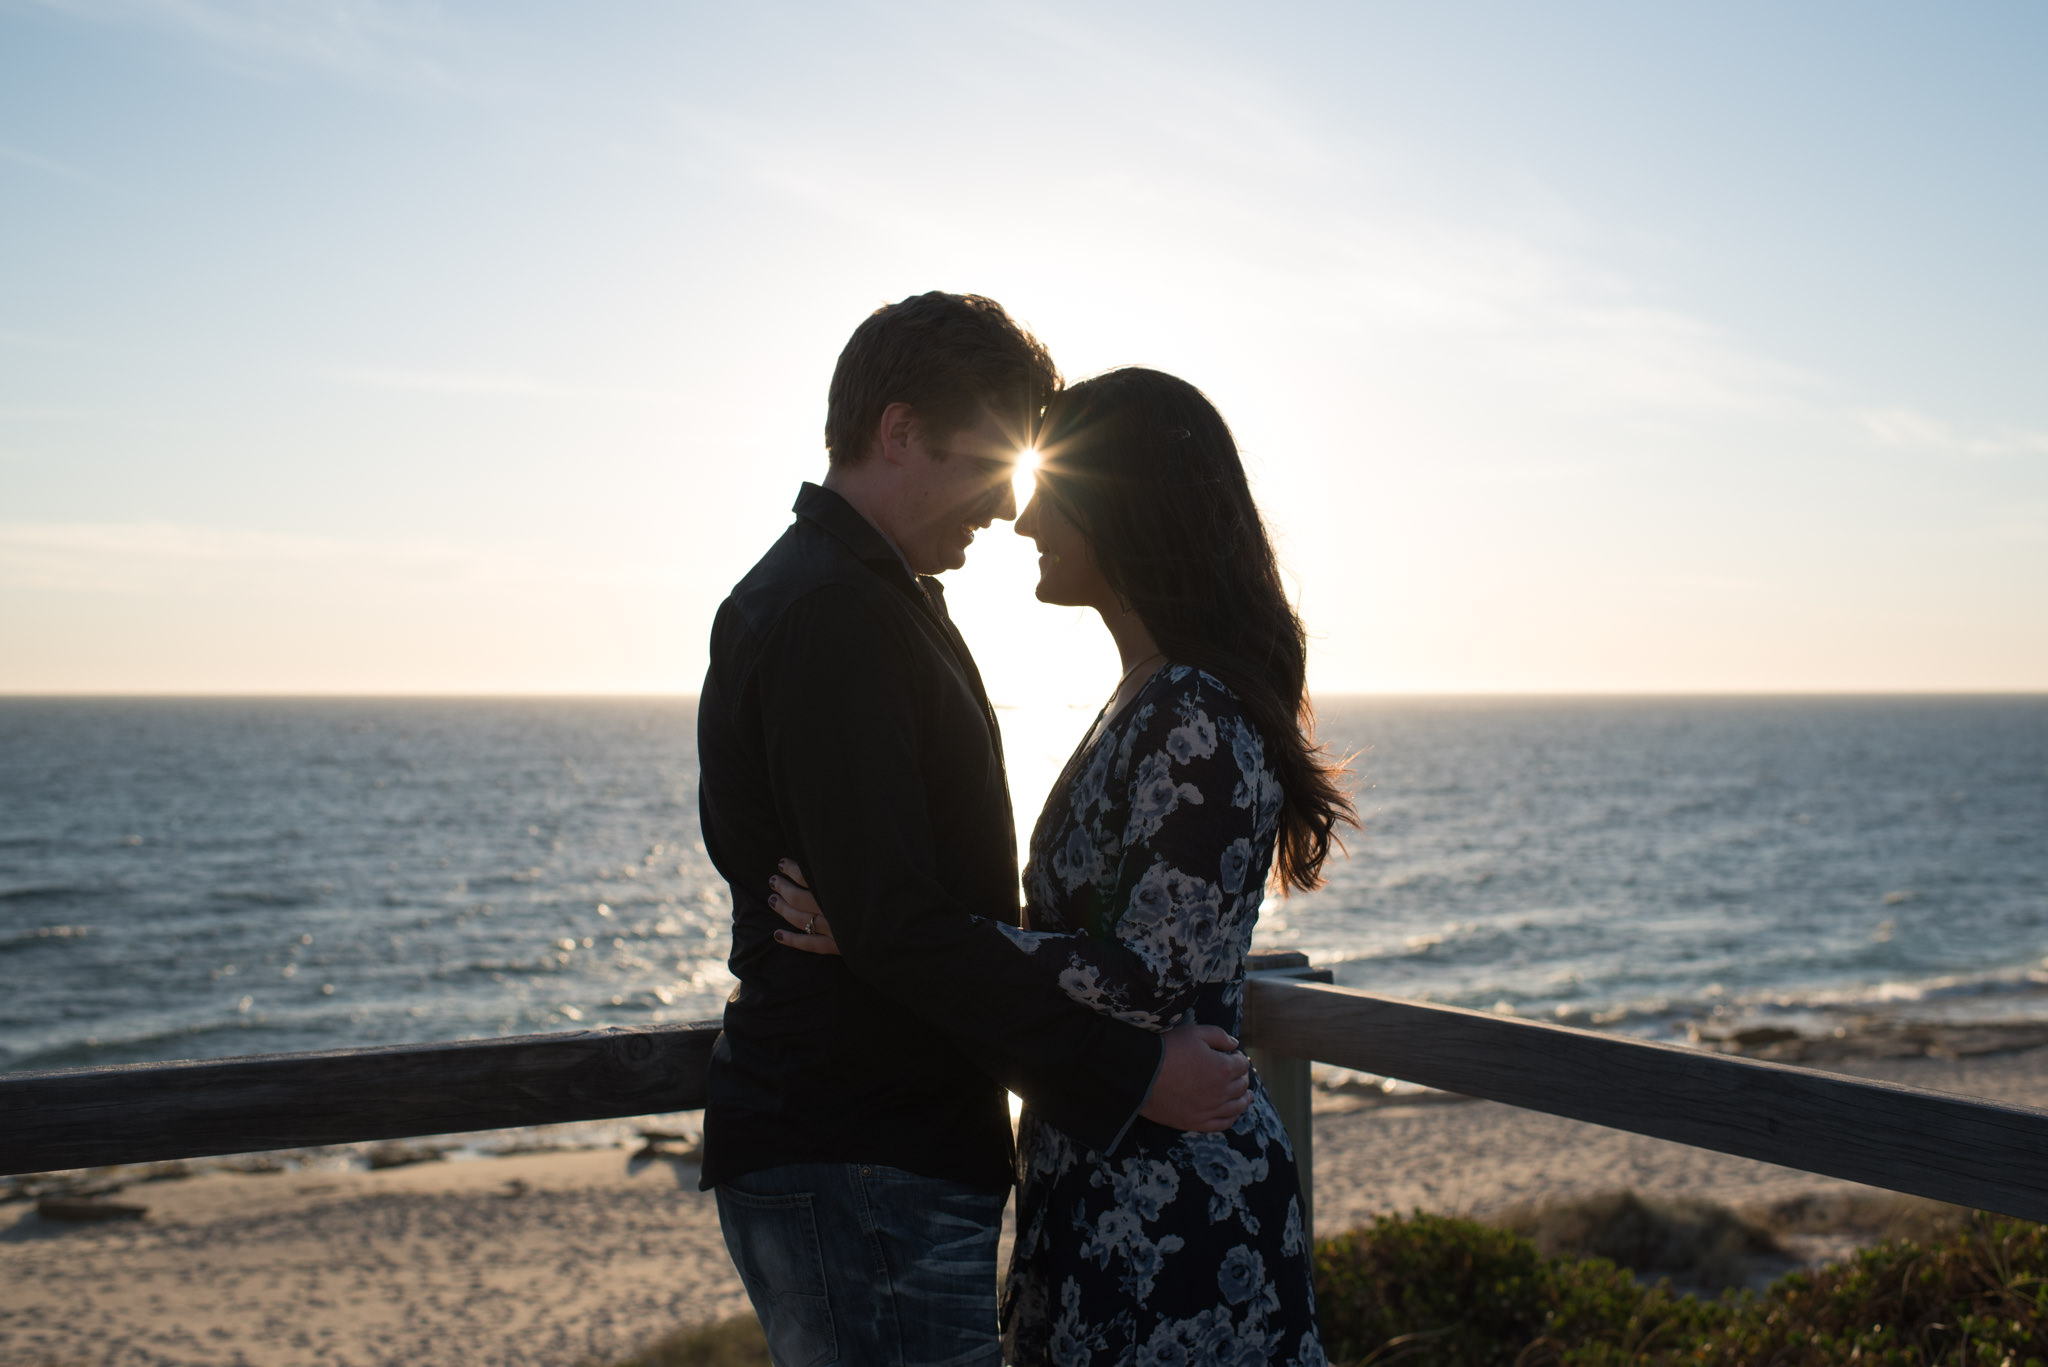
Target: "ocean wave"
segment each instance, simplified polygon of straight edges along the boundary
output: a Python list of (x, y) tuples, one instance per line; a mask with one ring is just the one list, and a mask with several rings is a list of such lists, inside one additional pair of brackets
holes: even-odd
[(503, 975), (562, 975), (566, 970), (562, 959), (551, 956), (532, 960), (512, 959), (487, 959), (461, 963), (444, 964), (434, 969), (431, 976), (436, 979), (445, 981), (477, 976), (492, 977)]
[[(233, 1019), (192, 1023), (174, 1028), (114, 1037), (87, 1036), (12, 1054), (4, 1060), (7, 1071), (35, 1071), (102, 1066), (131, 1062), (178, 1061), (195, 1056), (189, 1053), (173, 1053), (168, 1050), (187, 1046), (192, 1041), (236, 1033), (252, 1033), (262, 1030), (268, 1023), (257, 1017), (238, 1017)], [(203, 1056), (210, 1058), (223, 1057), (208, 1051)]]
[[(250, 707), (107, 704), (7, 732), (37, 773), (74, 770), (75, 783), (19, 801), (0, 855), (0, 972), (0, 1047), (67, 1064), (315, 1048), (560, 1027), (553, 1004), (572, 1003), (591, 1020), (714, 1013), (729, 987), (730, 908), (688, 813), (697, 777), (686, 703), (356, 703)], [(1331, 887), (1268, 907), (1261, 934), (1307, 952), (1349, 986), (1664, 1039), (1767, 1028), (1855, 1033), (1865, 1020), (1976, 1021), (2048, 1014), (2037, 958), (2048, 951), (2040, 813), (2048, 785), (2048, 705), (2038, 700), (1979, 703), (1330, 701), (1322, 730), (1334, 747), (1368, 754), (1373, 829), (1330, 867)], [(403, 801), (352, 782), (307, 784), (307, 765), (336, 759), (383, 774), (399, 752), (418, 766)], [(110, 763), (102, 730), (116, 712), (164, 756), (146, 770)], [(151, 812), (176, 814), (176, 827), (147, 828), (140, 850), (117, 843)], [(1043, 729), (1063, 734), (1043, 781), (1064, 761), (1074, 718), (1061, 711)], [(1967, 822), (1940, 795), (1969, 789)], [(636, 991), (673, 997), (651, 1014)], [(91, 926), (88, 940), (42, 932)]]
[(44, 900), (56, 900), (89, 894), (90, 889), (68, 884), (46, 884), (0, 889), (0, 902), (28, 902)]
[(2048, 992), (2048, 959), (2038, 964), (2007, 967), (1974, 973), (1937, 975), (1917, 980), (1888, 980), (1876, 983), (1780, 992), (1761, 992), (1736, 999), (1739, 1005), (1771, 1006), (1782, 1009), (1845, 1012), (1886, 1012), (1905, 1006)]
[(239, 906), (293, 908), (313, 905), (318, 902), (325, 890), (300, 888), (280, 889), (230, 887), (214, 889), (208, 895), (213, 902)]
[(49, 943), (81, 939), (93, 933), (90, 927), (69, 925), (55, 925), (35, 928), (10, 936), (0, 938), (0, 953), (36, 947)]
[(1560, 1023), (1641, 1033), (1696, 1034), (1705, 1025), (1725, 1031), (1769, 1023), (1799, 1024), (1810, 1030), (1861, 1029), (1889, 1022), (2031, 1020), (2048, 1010), (2048, 961), (1969, 973), (1789, 988), (1777, 987), (1730, 992), (1715, 984), (1695, 994), (1648, 995), (1624, 1001), (1558, 1003), (1546, 1013)]
[(472, 874), (467, 877), (467, 886), (471, 889), (512, 886), (540, 882), (546, 877), (545, 871), (537, 866), (526, 869), (500, 874)]
[[(1377, 936), (1365, 943), (1344, 937), (1345, 927), (1317, 926), (1288, 947), (1307, 950), (1318, 965), (1370, 964), (1438, 969), (1507, 964), (1533, 956), (1551, 958), (1570, 951), (1574, 956), (1597, 949), (1606, 930), (1595, 912), (1572, 906), (1526, 910), (1485, 919), (1448, 922), (1432, 929), (1414, 931), (1396, 940)], [(1353, 986), (1370, 986), (1366, 981), (1356, 981)]]

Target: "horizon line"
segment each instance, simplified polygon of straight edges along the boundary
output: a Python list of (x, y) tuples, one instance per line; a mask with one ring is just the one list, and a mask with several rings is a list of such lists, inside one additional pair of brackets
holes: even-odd
[[(1882, 698), (2048, 698), (2048, 686), (2035, 687), (1833, 688), (1764, 688), (1536, 689), (1441, 688), (1435, 689), (1308, 689), (1311, 698), (1689, 699)], [(640, 700), (684, 701), (698, 699), (699, 691), (397, 690), (336, 691), (294, 690), (37, 691), (0, 689), (0, 702), (84, 700), (133, 701), (176, 700), (276, 700), (351, 701)], [(996, 710), (1014, 710), (1039, 704), (991, 701)], [(1097, 705), (1089, 702), (1064, 702), (1055, 705), (1079, 708)]]

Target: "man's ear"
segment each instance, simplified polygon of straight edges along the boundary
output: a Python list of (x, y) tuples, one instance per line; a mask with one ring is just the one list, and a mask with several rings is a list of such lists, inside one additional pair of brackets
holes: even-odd
[(876, 456), (890, 465), (903, 465), (914, 452), (919, 440), (919, 426), (913, 408), (906, 402), (897, 402), (886, 406), (876, 426)]

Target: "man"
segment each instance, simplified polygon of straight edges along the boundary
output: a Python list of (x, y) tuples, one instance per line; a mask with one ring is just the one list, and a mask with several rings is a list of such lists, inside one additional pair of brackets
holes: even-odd
[[(1085, 1144), (1109, 1149), (1138, 1114), (1180, 1128), (1219, 1126), (1243, 1110), (1246, 1065), (1225, 1033), (1209, 1028), (1154, 1034), (1093, 1012), (1040, 976), (995, 924), (1018, 920), (1013, 822), (996, 718), (934, 575), (961, 566), (976, 531), (1016, 516), (1010, 476), (1058, 377), (1046, 350), (989, 299), (932, 292), (879, 310), (859, 326), (838, 361), (828, 397), (825, 485), (802, 487), (793, 524), (719, 608), (699, 710), (702, 827), (709, 853), (733, 888), (735, 977), (709, 1082), (703, 1184), (716, 1190), (725, 1236), (778, 1363), (996, 1364), (996, 1240), (1013, 1164), (1005, 1085)], [(768, 882), (785, 856), (800, 865), (830, 913), (841, 956), (815, 956), (776, 945)]]

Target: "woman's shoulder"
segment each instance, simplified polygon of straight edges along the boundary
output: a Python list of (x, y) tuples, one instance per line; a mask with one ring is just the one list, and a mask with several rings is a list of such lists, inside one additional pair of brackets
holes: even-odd
[(1229, 685), (1212, 673), (1195, 666), (1180, 664), (1169, 664), (1162, 671), (1171, 686), (1195, 693), (1237, 701), (1237, 694)]
[(1235, 690), (1212, 673), (1194, 666), (1170, 664), (1161, 667), (1135, 697), (1128, 716), (1138, 730), (1173, 730), (1198, 713), (1217, 723), (1226, 717), (1249, 722), (1248, 712)]
[(1247, 750), (1263, 754), (1264, 743), (1253, 717), (1235, 691), (1212, 673), (1193, 666), (1171, 664), (1162, 667), (1140, 690), (1114, 730), (1118, 733), (1111, 742), (1116, 753), (1115, 770), (1119, 778), (1129, 775), (1137, 758), (1157, 752), (1169, 756), (1176, 765), (1190, 765), (1228, 755), (1242, 762)]

